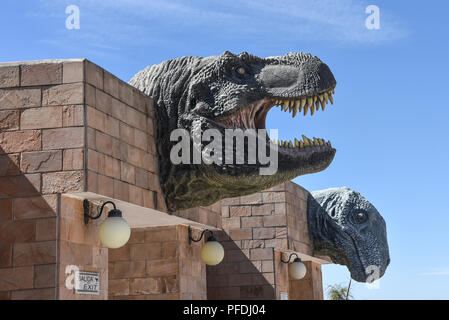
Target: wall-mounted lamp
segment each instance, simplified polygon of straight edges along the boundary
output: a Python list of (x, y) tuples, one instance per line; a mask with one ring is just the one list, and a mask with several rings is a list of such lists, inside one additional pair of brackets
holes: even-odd
[(208, 265), (213, 266), (219, 264), (223, 260), (224, 256), (224, 249), (222, 245), (216, 239), (211, 231), (207, 229), (203, 230), (199, 238), (195, 240), (192, 236), (192, 230), (189, 225), (188, 232), (189, 240), (189, 244), (193, 242), (200, 242), (206, 232), (209, 232), (210, 234), (201, 250), (200, 255), (201, 260)]
[(301, 261), (301, 260), (296, 253), (291, 253), (287, 261), (282, 260), (282, 254), (281, 257), (281, 262), (285, 263), (289, 263), (291, 259), (291, 258), (294, 254), (296, 257), (293, 262), (289, 266), (289, 276), (296, 280), (303, 279), (306, 274), (307, 270), (305, 266)]
[(90, 216), (90, 203), (86, 198), (83, 203), (84, 207), (84, 221), (87, 226), (89, 219), (98, 219), (103, 212), (104, 207), (108, 204), (112, 204), (114, 208), (108, 212), (108, 217), (100, 224), (98, 232), (100, 240), (104, 246), (112, 249), (121, 247), (126, 244), (130, 237), (131, 230), (129, 225), (126, 221), (122, 216), (122, 212), (116, 208), (116, 205), (111, 201), (107, 201), (103, 203), (96, 216)]

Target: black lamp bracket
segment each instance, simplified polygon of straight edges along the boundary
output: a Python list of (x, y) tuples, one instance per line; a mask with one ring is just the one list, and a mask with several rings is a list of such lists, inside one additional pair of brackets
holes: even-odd
[(284, 261), (282, 258), (282, 254), (281, 257), (281, 262), (284, 263), (289, 263), (292, 257), (292, 256), (296, 256), (296, 257), (293, 262), (301, 262), (301, 260), (296, 253), (291, 253), (287, 261)]
[(112, 205), (114, 209), (109, 211), (108, 216), (109, 217), (121, 217), (122, 215), (121, 211), (117, 209), (115, 203), (111, 201), (108, 201), (104, 202), (98, 211), (96, 215), (93, 216), (89, 214), (91, 210), (90, 207), (90, 203), (86, 198), (83, 202), (84, 212), (84, 221), (86, 225), (88, 224), (89, 220), (90, 219), (94, 220), (99, 218), (102, 214), (105, 206), (108, 204), (112, 204)]
[(208, 229), (204, 229), (201, 234), (199, 238), (198, 239), (194, 239), (192, 235), (192, 230), (190, 226), (188, 228), (189, 244), (191, 244), (193, 240), (193, 242), (197, 242), (201, 241), (205, 233), (208, 232), (210, 233), (210, 235), (207, 239), (206, 241), (217, 241), (212, 231)]

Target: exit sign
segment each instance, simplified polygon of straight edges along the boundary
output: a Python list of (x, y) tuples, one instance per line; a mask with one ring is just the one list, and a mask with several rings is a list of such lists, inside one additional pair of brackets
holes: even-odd
[(75, 293), (80, 294), (94, 294), (98, 295), (100, 292), (100, 277), (99, 272), (77, 271), (75, 273)]

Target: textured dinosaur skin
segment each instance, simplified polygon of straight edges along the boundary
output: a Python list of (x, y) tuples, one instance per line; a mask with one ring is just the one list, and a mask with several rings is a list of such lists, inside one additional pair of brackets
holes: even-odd
[(311, 192), (308, 199), (308, 223), (309, 233), (312, 240), (314, 254), (329, 256), (334, 263), (346, 265), (350, 272), (353, 279), (359, 282), (369, 282), (373, 280), (373, 274), (365, 271), (372, 271), (372, 265), (377, 267), (377, 277), (382, 277), (390, 261), (385, 221), (373, 205), (357, 192), (345, 187), (340, 188), (333, 188)]
[[(260, 58), (244, 52), (236, 55), (227, 51), (220, 56), (202, 57), (184, 57), (166, 61), (138, 72), (129, 83), (152, 97), (154, 101), (156, 140), (159, 163), (159, 176), (168, 209), (172, 211), (213, 204), (221, 199), (254, 193), (271, 187), (301, 175), (322, 171), (329, 166), (334, 157), (336, 150), (321, 139), (312, 141), (305, 138), (302, 142), (297, 141), (297, 147), (290, 145), (281, 145), (278, 149), (278, 172), (273, 175), (259, 175), (259, 168), (265, 166), (259, 162), (251, 164), (246, 161), (242, 164), (184, 164), (174, 165), (170, 160), (170, 151), (175, 142), (170, 142), (170, 133), (175, 129), (185, 129), (192, 135), (199, 131), (213, 128), (224, 132), (226, 128), (257, 129), (264, 129), (266, 114), (276, 104), (291, 112), (304, 111), (304, 116), (308, 110), (317, 111), (321, 100), (323, 111), (325, 102), (323, 97), (332, 101), (332, 95), (336, 82), (329, 68), (316, 57), (302, 53), (290, 53), (283, 56)], [(268, 137), (266, 143), (267, 151), (274, 145)], [(245, 153), (248, 148), (245, 141)]]

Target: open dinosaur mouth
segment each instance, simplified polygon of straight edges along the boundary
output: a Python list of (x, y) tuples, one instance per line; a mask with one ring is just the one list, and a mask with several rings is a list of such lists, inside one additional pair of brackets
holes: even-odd
[[(252, 129), (266, 129), (266, 116), (270, 109), (275, 106), (280, 107), (282, 111), (291, 113), (293, 118), (301, 112), (305, 117), (309, 112), (311, 116), (321, 108), (323, 112), (329, 103), (333, 104), (334, 87), (331, 88), (317, 93), (313, 95), (294, 97), (265, 98), (257, 101), (238, 111), (226, 116), (214, 119), (216, 121), (229, 128)], [(270, 140), (270, 142), (278, 145), (281, 151), (289, 153), (293, 153), (296, 151), (306, 151), (316, 149), (324, 149), (331, 148), (331, 143), (320, 138), (314, 137), (311, 139), (302, 134), (302, 138), (294, 138), (294, 141), (274, 140)]]

